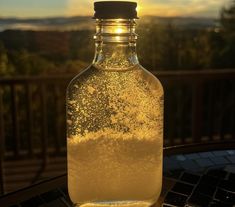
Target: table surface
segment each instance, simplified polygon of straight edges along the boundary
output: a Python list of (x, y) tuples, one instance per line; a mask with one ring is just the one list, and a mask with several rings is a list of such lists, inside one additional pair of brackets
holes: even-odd
[[(204, 165), (204, 168), (200, 168), (196, 169), (192, 168), (185, 169), (176, 167), (186, 161), (185, 158), (191, 158), (198, 156), (194, 153), (184, 155), (177, 155), (166, 157), (165, 162), (170, 162), (170, 160), (176, 160), (168, 165), (174, 164), (171, 166), (164, 167), (164, 175), (162, 193), (158, 201), (154, 206), (155, 207), (163, 206), (166, 207), (182, 207), (186, 206), (211, 207), (235, 207), (235, 163), (231, 162), (218, 162), (217, 164), (209, 165)], [(72, 205), (67, 192), (67, 175), (61, 175), (61, 176), (50, 179), (0, 197), (0, 207), (71, 207)], [(221, 160), (222, 155), (228, 155), (223, 151), (217, 153), (218, 155), (216, 159), (217, 161)], [(203, 160), (206, 156), (211, 156), (211, 152), (203, 152), (199, 158), (203, 157)]]

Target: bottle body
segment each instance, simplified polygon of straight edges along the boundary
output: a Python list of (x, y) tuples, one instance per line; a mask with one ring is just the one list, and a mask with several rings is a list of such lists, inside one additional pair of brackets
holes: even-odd
[(162, 162), (163, 140), (163, 89), (158, 79), (144, 69), (138, 64), (124, 70), (104, 70), (93, 64), (78, 76), (73, 79), (67, 89), (67, 127), (68, 173), (68, 187), (71, 200), (76, 204), (83, 206), (110, 206), (119, 204), (122, 206), (149, 206), (153, 204), (160, 195), (162, 182)]

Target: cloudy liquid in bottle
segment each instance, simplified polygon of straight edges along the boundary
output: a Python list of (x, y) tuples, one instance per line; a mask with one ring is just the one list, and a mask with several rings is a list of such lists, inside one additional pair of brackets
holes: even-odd
[(125, 71), (110, 70), (106, 71), (92, 66), (81, 74), (78, 79), (74, 79), (69, 86), (67, 108), (67, 122), (69, 131), (67, 144), (68, 154), (68, 180), (69, 194), (72, 201), (79, 206), (133, 206), (146, 207), (152, 205), (160, 195), (162, 180), (162, 141), (163, 91), (160, 83), (152, 76), (151, 76), (138, 65)]

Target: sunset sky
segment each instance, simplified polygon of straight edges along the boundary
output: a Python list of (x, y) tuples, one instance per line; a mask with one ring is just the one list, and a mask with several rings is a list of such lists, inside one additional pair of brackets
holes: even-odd
[[(0, 17), (36, 17), (59, 16), (88, 15), (92, 16), (93, 12), (93, 4), (94, 0), (0, 0)], [(231, 0), (137, 0), (139, 7), (139, 16), (147, 15), (166, 16), (184, 16), (207, 17), (217, 17), (220, 10), (222, 6), (228, 5)]]

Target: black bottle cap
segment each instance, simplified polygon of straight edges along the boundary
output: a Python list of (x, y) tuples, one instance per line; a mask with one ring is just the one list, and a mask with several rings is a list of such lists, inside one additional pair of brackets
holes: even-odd
[(134, 19), (138, 19), (137, 14), (136, 7), (137, 9), (137, 3), (135, 2), (117, 1), (100, 1), (94, 3), (94, 11), (95, 9), (94, 19)]

